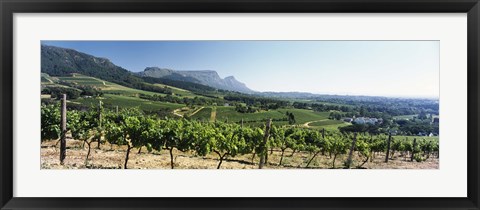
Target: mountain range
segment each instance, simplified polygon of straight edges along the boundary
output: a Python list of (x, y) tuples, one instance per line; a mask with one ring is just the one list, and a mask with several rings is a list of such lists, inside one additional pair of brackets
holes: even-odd
[(243, 83), (238, 81), (232, 76), (227, 77), (223, 79), (219, 76), (217, 72), (212, 70), (181, 71), (164, 68), (152, 67), (147, 67), (143, 72), (137, 73), (144, 77), (164, 78), (172, 80), (192, 82), (201, 84), (205, 85), (219, 89), (234, 91), (245, 93), (250, 93), (255, 92), (250, 89)]
[(216, 71), (210, 70), (199, 70), (181, 71), (163, 68), (153, 67), (148, 67), (142, 72), (134, 73), (116, 65), (106, 58), (97, 57), (71, 49), (52, 46), (41, 45), (41, 72), (54, 76), (65, 76), (73, 73), (77, 73), (98, 78), (123, 85), (136, 88), (145, 89), (145, 83), (172, 83), (173, 80), (175, 84), (184, 83), (182, 85), (194, 83), (199, 85), (195, 86), (206, 89), (204, 86), (220, 89), (245, 93), (254, 93), (243, 83), (238, 81), (232, 76), (221, 79)]

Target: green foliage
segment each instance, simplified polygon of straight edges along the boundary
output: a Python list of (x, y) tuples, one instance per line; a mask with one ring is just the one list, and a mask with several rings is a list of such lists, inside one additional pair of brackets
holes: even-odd
[(121, 124), (111, 123), (107, 123), (105, 126), (105, 137), (107, 141), (111, 144), (122, 145), (126, 145), (127, 143), (126, 138), (126, 134), (124, 130), (124, 126)]
[(414, 160), (417, 162), (421, 162), (425, 160), (422, 156), (423, 155), (421, 155), (417, 153), (417, 154), (414, 155)]
[(329, 119), (334, 120), (339, 120), (343, 117), (341, 113), (337, 111), (332, 111), (334, 112), (330, 112)]
[(132, 147), (138, 147), (143, 146), (145, 142), (143, 141), (142, 136), (142, 132), (144, 131), (145, 127), (143, 127), (143, 123), (144, 117), (130, 116), (126, 117), (124, 123), (123, 122), (124, 127), (124, 131), (126, 135), (127, 139), (127, 142), (131, 144), (129, 145)]
[(325, 138), (324, 140), (322, 137), (322, 136), (319, 131), (315, 130), (305, 130), (304, 132), (305, 146), (305, 150), (309, 152), (316, 152), (323, 148), (325, 148), (326, 144)]
[(41, 108), (41, 141), (60, 138), (61, 132), (60, 124), (61, 118), (60, 107), (58, 104), (54, 105), (53, 104), (51, 105), (42, 105)]
[[(170, 119), (160, 119), (152, 115), (147, 115), (136, 108), (122, 109), (117, 112), (106, 110), (102, 111), (102, 122), (100, 127), (98, 108), (93, 107), (86, 111), (68, 110), (67, 115), (67, 128), (71, 133), (73, 138), (86, 141), (98, 140), (103, 138), (111, 144), (128, 145), (128, 149), (146, 147), (149, 151), (166, 149), (170, 151), (173, 169), (174, 163), (173, 148), (182, 151), (193, 151), (201, 157), (213, 153), (217, 154), (219, 158), (218, 169), (225, 158), (254, 153), (260, 156), (266, 154), (268, 148), (279, 148), (282, 152), (280, 166), (286, 149), (311, 153), (307, 166), (312, 163), (317, 154), (328, 155), (332, 158), (332, 166), (335, 167), (335, 162), (338, 157), (347, 154), (351, 146), (354, 135), (353, 133), (341, 133), (337, 131), (325, 131), (324, 135), (318, 130), (286, 125), (280, 126), (272, 125), (266, 147), (263, 146), (265, 126), (243, 126), (239, 124), (218, 122), (214, 123), (197, 121)], [(391, 144), (391, 151), (408, 152), (416, 152), (414, 158), (417, 162), (426, 160), (439, 149), (438, 138), (417, 139), (414, 147), (412, 139), (401, 137), (394, 137)], [(383, 134), (373, 135), (366, 133), (357, 133), (355, 147), (355, 151), (364, 161), (362, 165), (376, 152), (385, 153), (387, 136)], [(60, 138), (60, 108), (57, 103), (51, 105), (42, 105), (41, 109), (42, 115), (42, 140)], [(128, 151), (127, 153), (125, 164), (128, 160)]]
[(75, 99), (79, 98), (82, 92), (83, 91), (75, 88), (58, 86), (48, 86), (43, 88), (41, 93), (44, 94), (50, 94), (52, 98), (56, 98), (59, 99), (63, 97), (63, 93), (67, 95), (67, 99)]
[(370, 140), (369, 141), (371, 150), (374, 152), (385, 152), (387, 148), (387, 139), (389, 137), (383, 134), (382, 134), (380, 135), (374, 136), (370, 136)]
[(67, 111), (67, 129), (71, 131), (72, 137), (75, 139), (81, 140), (85, 140), (89, 138), (90, 136), (90, 130), (94, 128), (96, 125), (96, 120), (92, 118), (91, 112), (90, 112), (69, 111), (68, 113)]
[(370, 157), (371, 153), (371, 144), (369, 144), (370, 138), (369, 136), (360, 134), (361, 135), (357, 135), (357, 140), (355, 144), (355, 148), (357, 152), (358, 151), (361, 156), (366, 157)]
[(327, 150), (329, 153), (334, 155), (333, 161), (332, 163), (332, 167), (335, 168), (335, 162), (338, 155), (342, 155), (347, 153), (348, 149), (349, 149), (350, 141), (347, 136), (345, 136), (341, 134), (333, 134), (335, 135), (327, 136), (326, 138), (327, 144)]
[(162, 140), (163, 138), (163, 130), (159, 123), (160, 122), (155, 119), (150, 117), (146, 118), (141, 118), (143, 119), (141, 124), (142, 128), (141, 135), (140, 133), (140, 137), (142, 140), (144, 145), (147, 147), (148, 151), (153, 151), (151, 150), (156, 149), (158, 151), (162, 150), (162, 147), (164, 143)]
[(342, 154), (346, 154), (349, 148), (349, 143), (348, 138), (345, 138), (345, 136), (339, 135), (335, 137), (327, 137), (330, 143), (330, 148), (329, 148), (332, 153), (338, 155)]
[(190, 149), (190, 144), (189, 139), (183, 138), (189, 135), (185, 135), (187, 131), (188, 130), (184, 130), (183, 128), (188, 126), (188, 121), (184, 120), (175, 120), (169, 119), (164, 121), (161, 125), (164, 129), (164, 133), (165, 143), (166, 148), (177, 148), (178, 150), (185, 151), (189, 149)]
[(287, 111), (286, 113), (286, 117), (287, 115), (289, 125), (292, 125), (296, 123), (295, 116), (293, 113)]
[(193, 128), (190, 134), (194, 142), (193, 144), (193, 148), (196, 153), (201, 156), (204, 156), (210, 153), (214, 147), (213, 143), (214, 141), (216, 131), (212, 124), (203, 124), (193, 120), (192, 124)]

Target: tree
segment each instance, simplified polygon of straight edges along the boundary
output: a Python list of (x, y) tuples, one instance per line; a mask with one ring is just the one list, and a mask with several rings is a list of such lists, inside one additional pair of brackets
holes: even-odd
[(142, 128), (142, 122), (141, 124), (142, 117), (131, 116), (126, 118), (124, 124), (123, 129), (125, 133), (127, 138), (125, 139), (126, 141), (127, 149), (125, 161), (124, 168), (127, 169), (127, 166), (130, 152), (132, 148), (139, 147), (143, 145), (141, 135), (143, 131)]
[(274, 147), (279, 147), (281, 151), (281, 155), (279, 163), (279, 165), (282, 165), (282, 162), (284, 158), (284, 154), (286, 150), (287, 149), (291, 149), (295, 147), (295, 142), (293, 138), (291, 136), (294, 132), (294, 128), (292, 127), (282, 127), (272, 126), (271, 131), (271, 135), (270, 142), (269, 146)]
[(342, 135), (338, 135), (338, 134), (334, 136), (330, 136), (326, 137), (327, 141), (329, 141), (329, 151), (334, 155), (332, 164), (332, 168), (335, 168), (335, 162), (338, 155), (346, 154), (348, 149), (348, 143), (347, 138), (346, 138)]
[(155, 119), (151, 117), (146, 117), (142, 122), (142, 129), (141, 138), (143, 142), (142, 144), (146, 147), (149, 152), (150, 152), (154, 149), (158, 151), (162, 150), (164, 144), (163, 139), (163, 130), (161, 126), (160, 125), (160, 121)]
[(306, 132), (305, 139), (305, 150), (309, 152), (311, 155), (311, 157), (306, 166), (308, 168), (311, 163), (315, 158), (322, 150), (322, 148), (324, 148), (326, 144), (324, 139), (320, 133), (316, 130), (310, 130)]
[(169, 149), (171, 164), (171, 168), (174, 169), (174, 156), (173, 151), (175, 148), (181, 151), (186, 151), (193, 147), (192, 142), (185, 138), (184, 137), (189, 135), (183, 135), (190, 130), (187, 129), (189, 121), (183, 120), (185, 119), (179, 120), (175, 120), (169, 119), (162, 122), (160, 126), (164, 128), (163, 136), (165, 143), (165, 147), (168, 151)]
[(235, 124), (231, 124), (217, 123), (215, 130), (214, 138), (212, 138), (213, 142), (213, 150), (219, 157), (219, 163), (216, 169), (220, 169), (222, 163), (224, 159), (228, 156), (234, 157), (239, 154), (244, 154), (249, 152), (249, 147), (246, 140), (244, 135), (250, 130), (243, 128)]
[(195, 128), (190, 133), (190, 137), (188, 138), (191, 138), (193, 142), (192, 147), (195, 151), (197, 155), (204, 156), (211, 153), (212, 150), (214, 146), (213, 144), (215, 136), (216, 131), (213, 125), (214, 124), (201, 124), (203, 123), (193, 121), (192, 124)]
[(145, 128), (145, 122), (146, 118), (142, 116), (131, 116), (125, 115), (118, 116), (124, 120), (118, 123), (113, 122), (109, 122), (106, 126), (107, 127), (105, 136), (109, 142), (113, 144), (126, 145), (127, 149), (124, 164), (124, 169), (128, 169), (128, 165), (129, 155), (132, 148), (137, 148), (144, 145), (145, 143), (142, 138), (142, 134)]
[(366, 114), (366, 110), (364, 106), (361, 106), (360, 109), (359, 114), (360, 112), (360, 116), (364, 117)]
[(367, 135), (359, 134), (357, 136), (357, 140), (355, 144), (355, 147), (361, 157), (363, 157), (366, 159), (357, 167), (360, 168), (366, 163), (367, 163), (371, 156), (371, 145), (367, 142), (369, 141), (369, 137)]
[(264, 130), (259, 127), (254, 127), (249, 130), (249, 128), (245, 128), (243, 135), (246, 140), (247, 144), (247, 149), (251, 152), (253, 152), (252, 159), (252, 164), (254, 164), (255, 155), (258, 154), (256, 153), (261, 154), (261, 144), (263, 144), (264, 134)]
[(395, 152), (401, 152), (408, 151), (406, 150), (408, 146), (405, 145), (405, 141), (404, 140), (392, 137), (393, 141), (392, 139), (391, 153), (391, 157), (389, 158), (393, 159)]
[(268, 147), (267, 143), (270, 135), (271, 119), (268, 119), (265, 125), (265, 129), (264, 136), (263, 140), (259, 146), (257, 152), (259, 155), (260, 156), (259, 169), (262, 169), (264, 165), (265, 164), (267, 163)]
[(88, 159), (91, 152), (91, 144), (94, 140), (99, 141), (102, 136), (103, 132), (103, 128), (99, 127), (96, 121), (96, 112), (92, 111), (85, 112), (73, 111), (68, 111), (67, 114), (68, 121), (67, 126), (69, 131), (70, 130), (73, 138), (75, 139), (82, 140), (86, 145), (87, 143), (88, 149), (87, 154), (85, 158), (85, 165), (88, 165)]
[(288, 120), (289, 124), (292, 125), (296, 123), (295, 117), (293, 113), (291, 112), (286, 112), (286, 113)]
[(280, 148), (282, 152), (279, 165), (281, 165), (281, 164), (285, 150), (283, 149), (285, 142), (285, 131), (282, 127), (278, 127), (274, 125), (272, 125), (271, 130), (271, 132), (269, 140), (267, 143), (268, 144), (270, 148), (277, 147), (279, 147)]
[(300, 151), (304, 150), (305, 144), (305, 133), (303, 129), (295, 128), (290, 136), (292, 139), (294, 143), (290, 146), (292, 146), (291, 149), (293, 150), (291, 155), (289, 156), (293, 156), (296, 151)]
[(375, 154), (381, 152), (386, 152), (387, 146), (387, 141), (386, 143), (387, 136), (386, 136), (383, 134), (375, 136), (370, 136), (369, 144), (370, 146), (371, 154), (372, 156), (371, 160), (372, 162), (375, 157)]
[(122, 123), (117, 124), (117, 123), (110, 121), (108, 121), (105, 126), (106, 128), (105, 133), (105, 137), (110, 144), (123, 145), (129, 145), (126, 147), (128, 147), (124, 163), (124, 169), (127, 169), (128, 157), (129, 157), (130, 149), (130, 145), (128, 141), (127, 140), (127, 134), (125, 130), (125, 125)]

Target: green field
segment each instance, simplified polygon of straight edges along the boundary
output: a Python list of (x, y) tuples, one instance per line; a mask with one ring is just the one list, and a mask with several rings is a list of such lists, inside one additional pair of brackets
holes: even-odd
[(339, 120), (334, 120), (326, 119), (324, 120), (316, 121), (309, 123), (308, 122), (308, 127), (316, 129), (337, 130), (340, 127), (351, 125), (351, 123), (349, 123)]
[(343, 124), (344, 122), (345, 121), (337, 120), (332, 120), (328, 119), (328, 120), (317, 121), (315, 122), (309, 123), (309, 126), (323, 126), (339, 124)]
[[(216, 107), (216, 120), (220, 121), (239, 122), (243, 119), (245, 123), (254, 124), (260, 123), (264, 123), (263, 121), (270, 118), (278, 125), (288, 124), (289, 121), (283, 120), (286, 116), (286, 111), (293, 113), (295, 117), (296, 124), (303, 124), (307, 122), (318, 120), (327, 119), (329, 115), (329, 112), (315, 112), (310, 110), (294, 109), (283, 109), (264, 111), (253, 113), (240, 113), (235, 110), (235, 107)], [(212, 107), (206, 107), (191, 117), (194, 119), (203, 120), (205, 121), (210, 120), (212, 109)]]
[(183, 89), (172, 86), (161, 84), (155, 84), (155, 86), (167, 88), (169, 88), (175, 96), (180, 97), (194, 98), (195, 97), (202, 97), (204, 96), (195, 95), (197, 94), (193, 93), (190, 91)]
[(80, 75), (75, 75), (77, 76), (67, 77), (57, 77), (59, 80), (67, 82), (71, 82), (76, 84), (81, 85), (95, 86), (100, 88), (107, 87), (106, 84), (102, 80), (91, 77), (84, 76)]
[(347, 126), (352, 124), (345, 122), (343, 122), (338, 124), (333, 124), (321, 126), (311, 126), (311, 128), (317, 129), (321, 130), (319, 129), (332, 130), (338, 130), (339, 127), (342, 127)]
[[(216, 107), (216, 120), (221, 121), (239, 122), (243, 119), (245, 121), (259, 121), (270, 118), (275, 119), (281, 119), (285, 117), (285, 114), (275, 110), (258, 112), (256, 113), (241, 113), (236, 111), (234, 107)], [(210, 120), (212, 109), (212, 107), (206, 107), (200, 111), (191, 117), (200, 120)]]
[[(184, 105), (172, 103), (151, 101), (139, 98), (127, 96), (107, 94), (105, 94), (101, 100), (105, 105), (110, 106), (115, 106), (131, 108), (132, 107), (138, 107), (143, 110), (150, 111), (154, 111), (167, 108), (172, 110), (183, 107)], [(94, 106), (98, 105), (99, 99), (89, 98), (77, 98), (79, 99), (72, 100), (72, 102), (81, 104), (89, 106)]]

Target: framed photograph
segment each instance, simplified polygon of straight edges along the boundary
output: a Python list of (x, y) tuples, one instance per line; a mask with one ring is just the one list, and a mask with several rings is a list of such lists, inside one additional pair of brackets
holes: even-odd
[(207, 0), (189, 1), (39, 1), (1, 1), (1, 122), (0, 209), (213, 209), (373, 209), (479, 209), (478, 143), (479, 19), (480, 7), (477, 0), (387, 1), (213, 1)]

